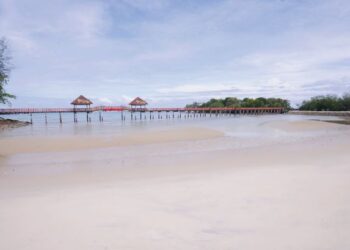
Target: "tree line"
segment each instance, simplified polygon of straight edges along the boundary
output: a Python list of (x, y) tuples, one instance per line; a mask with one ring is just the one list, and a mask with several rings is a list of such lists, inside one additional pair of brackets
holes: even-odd
[(262, 97), (256, 98), (247, 98), (239, 99), (235, 97), (227, 97), (223, 99), (217, 99), (213, 98), (206, 102), (202, 103), (195, 102), (191, 104), (185, 106), (189, 108), (196, 107), (210, 108), (223, 107), (277, 107), (284, 107), (284, 108), (289, 110), (291, 108), (290, 103), (288, 100), (280, 98), (266, 98)]
[(350, 93), (346, 93), (348, 94), (344, 94), (341, 98), (335, 95), (327, 95), (312, 97), (311, 99), (303, 101), (299, 108), (299, 110), (313, 111), (350, 111)]
[(10, 70), (10, 57), (8, 54), (8, 50), (7, 45), (5, 39), (0, 39), (0, 103), (8, 103), (10, 98), (15, 98), (15, 96), (6, 92), (5, 89), (5, 85), (8, 83)]

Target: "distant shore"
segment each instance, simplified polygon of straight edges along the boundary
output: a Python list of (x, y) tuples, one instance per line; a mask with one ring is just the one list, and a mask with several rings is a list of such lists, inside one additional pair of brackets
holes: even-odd
[(316, 115), (333, 116), (339, 116), (350, 117), (350, 111), (302, 111), (297, 110), (293, 111), (289, 111), (288, 114), (299, 115)]

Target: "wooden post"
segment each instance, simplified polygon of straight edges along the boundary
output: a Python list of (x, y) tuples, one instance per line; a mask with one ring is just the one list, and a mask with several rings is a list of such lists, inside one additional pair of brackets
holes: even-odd
[(47, 113), (45, 113), (45, 124), (47, 124)]
[(33, 124), (32, 113), (30, 113), (30, 123)]
[(60, 124), (62, 124), (62, 116), (60, 111), (59, 116)]

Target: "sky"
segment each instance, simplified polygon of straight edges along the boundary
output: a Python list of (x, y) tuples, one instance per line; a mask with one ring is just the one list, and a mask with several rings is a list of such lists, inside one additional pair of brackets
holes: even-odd
[(154, 107), (181, 106), (194, 101), (202, 102), (212, 98), (220, 98), (230, 96), (241, 97), (279, 97), (289, 99), (295, 106), (311, 96), (329, 94), (341, 95), (350, 91), (350, 0), (155, 0), (0, 0), (0, 37), (5, 37), (9, 44), (13, 68), (7, 90), (18, 97), (12, 103), (12, 107), (65, 107), (80, 94), (92, 99), (96, 105), (124, 105), (137, 96), (144, 98)]

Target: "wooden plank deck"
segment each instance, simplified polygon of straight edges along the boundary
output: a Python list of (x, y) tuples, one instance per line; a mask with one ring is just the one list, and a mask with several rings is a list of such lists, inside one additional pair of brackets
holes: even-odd
[(138, 112), (227, 112), (258, 113), (283, 113), (285, 108), (279, 107), (270, 107), (232, 108), (132, 108), (121, 106), (95, 106), (97, 107), (83, 108), (18, 108), (0, 109), (0, 115), (23, 114), (46, 113), (68, 113), (95, 112), (99, 111), (108, 112), (119, 112), (123, 111)]

